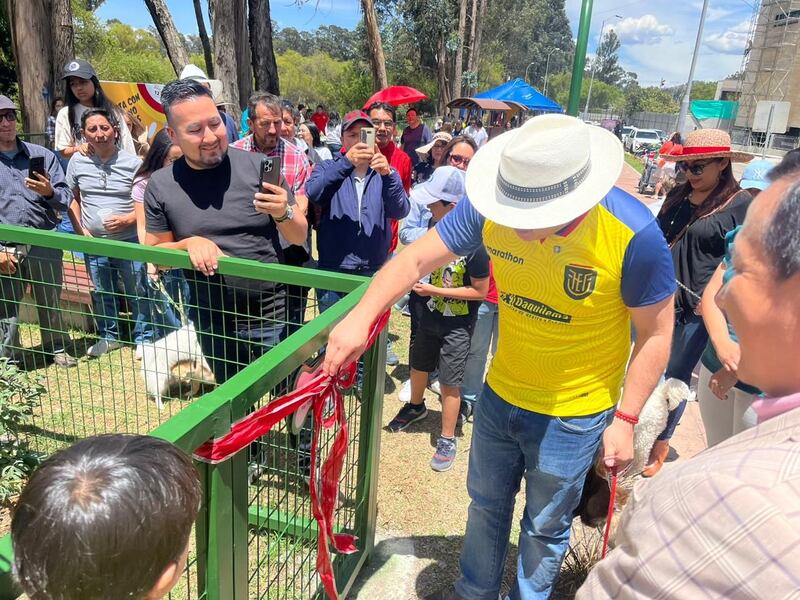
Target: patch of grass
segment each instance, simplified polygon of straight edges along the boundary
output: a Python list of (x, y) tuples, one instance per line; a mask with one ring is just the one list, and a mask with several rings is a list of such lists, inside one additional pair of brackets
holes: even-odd
[(644, 170), (644, 163), (639, 159), (626, 151), (625, 156), (625, 162), (636, 170), (640, 174), (642, 174)]

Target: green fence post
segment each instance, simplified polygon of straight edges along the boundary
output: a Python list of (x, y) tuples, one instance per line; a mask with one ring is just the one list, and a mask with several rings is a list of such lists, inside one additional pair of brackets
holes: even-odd
[[(227, 461), (232, 471), (232, 493), (231, 498), (232, 506), (231, 523), (233, 566), (233, 577), (235, 596), (236, 600), (246, 600), (249, 596), (248, 592), (249, 580), (248, 549), (248, 490), (249, 486), (248, 477), (248, 458), (249, 448), (245, 448)], [(233, 406), (233, 423), (245, 417), (245, 411), (238, 412), (234, 401)]]
[(584, 69), (585, 69), (586, 55), (590, 30), (593, 0), (583, 0), (582, 4), (578, 36), (575, 51), (570, 89), (570, 93), (567, 112), (570, 116), (578, 116), (579, 112), (579, 105), (582, 88)]
[(13, 600), (17, 598), (20, 592), (17, 588), (13, 580), (11, 573), (13, 565), (13, 554), (10, 534), (0, 538), (0, 600)]

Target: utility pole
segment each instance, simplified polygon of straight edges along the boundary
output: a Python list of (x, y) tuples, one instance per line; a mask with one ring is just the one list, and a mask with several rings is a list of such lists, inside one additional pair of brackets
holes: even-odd
[[(598, 56), (597, 51), (593, 62), (590, 83), (587, 95), (587, 98), (584, 110), (584, 119), (586, 119), (588, 114), (593, 85), (597, 68)], [(598, 48), (603, 45), (603, 39), (605, 24), (609, 19), (607, 18), (602, 21), (600, 33), (600, 41)], [(613, 15), (618, 19), (622, 19), (622, 16), (618, 15)]]
[(701, 46), (705, 20), (709, 3), (709, 0), (704, 0), (698, 30), (685, 93), (681, 104), (679, 116), (676, 126), (676, 130), (684, 136), (686, 132), (686, 118), (688, 114), (692, 88), (692, 84), (699, 52)]
[(578, 116), (583, 77), (584, 72), (593, 4), (593, 0), (583, 0), (581, 10), (579, 27), (572, 72), (569, 101), (568, 102), (567, 114), (574, 116)]

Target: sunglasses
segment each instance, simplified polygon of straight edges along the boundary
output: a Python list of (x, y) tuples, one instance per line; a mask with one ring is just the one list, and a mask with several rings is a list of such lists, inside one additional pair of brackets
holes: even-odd
[(465, 167), (469, 165), (472, 159), (459, 155), (451, 154), (449, 160), (455, 165), (464, 164)]
[(676, 163), (676, 171), (683, 172), (687, 171), (692, 173), (693, 175), (698, 176), (702, 175), (706, 167), (711, 164), (718, 161), (712, 160), (704, 163), (695, 164), (691, 164), (691, 165), (684, 161), (680, 161)]
[(0, 114), (0, 121), (5, 120), (9, 122), (15, 122), (16, 120), (16, 113), (15, 111), (11, 111), (9, 112)]

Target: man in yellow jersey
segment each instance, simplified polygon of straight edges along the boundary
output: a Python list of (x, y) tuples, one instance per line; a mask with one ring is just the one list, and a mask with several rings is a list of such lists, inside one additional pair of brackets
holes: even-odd
[[(476, 600), (498, 599), (515, 500), (523, 475), (526, 487), (526, 505), (521, 524), (517, 578), (509, 597), (513, 600), (548, 599), (568, 545), (572, 513), (580, 499), (584, 479), (602, 441), (604, 464), (623, 469), (633, 455), (633, 422), (667, 364), (672, 333), (674, 281), (672, 260), (664, 239), (648, 208), (614, 186), (623, 165), (623, 148), (612, 133), (563, 115), (544, 115), (491, 141), (475, 155), (466, 175), (467, 198), (430, 232), (408, 247), (380, 271), (360, 303), (331, 334), (324, 367), (330, 375), (363, 351), (370, 324), (423, 275), (484, 243), (493, 261), (499, 297), (499, 342), (475, 416), (467, 484), (471, 502), (461, 561), (461, 576), (452, 590), (441, 591), (430, 598)], [(637, 333), (631, 355), (631, 322)]]

